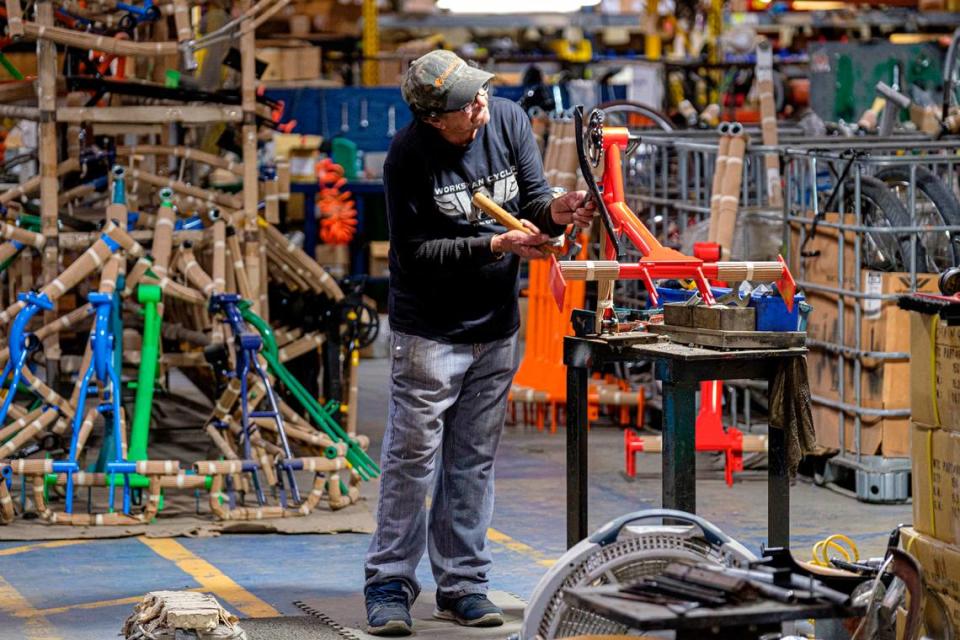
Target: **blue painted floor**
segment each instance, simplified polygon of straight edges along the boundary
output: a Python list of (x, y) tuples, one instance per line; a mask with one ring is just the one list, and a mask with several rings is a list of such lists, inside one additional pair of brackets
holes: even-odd
[[(178, 563), (160, 556), (144, 541), (134, 538), (85, 542), (56, 547), (20, 542), (0, 542), (0, 640), (101, 640), (116, 637), (135, 600), (148, 590), (213, 588), (220, 601), (240, 616), (302, 615), (292, 601), (357, 593), (363, 587), (362, 561), (370, 536), (358, 534), (334, 535), (226, 535), (218, 538), (178, 539), (187, 560)], [(491, 535), (494, 564), (491, 587), (528, 598), (547, 566), (564, 552), (565, 543), (564, 471), (565, 445), (562, 432), (553, 436), (528, 428), (508, 427), (497, 464), (497, 505)], [(889, 530), (911, 518), (909, 505), (891, 506), (868, 505), (801, 482), (794, 487), (791, 498), (792, 544), (798, 555), (806, 555), (813, 542), (838, 531), (852, 536), (866, 553), (880, 553)], [(595, 428), (590, 435), (590, 524), (592, 529), (624, 513), (659, 505), (659, 456), (641, 457), (639, 479), (629, 482), (622, 475), (622, 441), (619, 430)], [(698, 512), (756, 551), (766, 538), (766, 474), (748, 471), (732, 489), (725, 486), (721, 472), (701, 472), (698, 487)], [(378, 443), (385, 415), (386, 360), (364, 361), (361, 374), (361, 430)], [(421, 564), (419, 574), (425, 590), (435, 588), (428, 564)], [(375, 485), (363, 489), (371, 505), (375, 504)]]

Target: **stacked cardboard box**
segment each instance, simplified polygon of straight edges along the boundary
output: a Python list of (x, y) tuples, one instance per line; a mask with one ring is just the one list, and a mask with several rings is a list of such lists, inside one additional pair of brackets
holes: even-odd
[(914, 421), (960, 432), (960, 327), (950, 327), (936, 316), (911, 313), (911, 399), (912, 417)]
[(272, 46), (258, 48), (256, 58), (267, 65), (262, 77), (263, 81), (280, 81), (313, 80), (320, 78), (322, 74), (321, 55), (321, 48), (316, 46), (298, 44), (294, 42), (283, 44), (276, 42), (272, 42)]
[(938, 316), (911, 313), (910, 331), (911, 345), (912, 471), (914, 524), (912, 529), (903, 530), (902, 547), (916, 558), (922, 567), (927, 588), (939, 596), (956, 629), (960, 624), (960, 327), (948, 327)]
[(344, 244), (325, 244), (321, 243), (316, 246), (315, 253), (315, 258), (318, 264), (325, 268), (331, 276), (338, 278), (342, 278), (348, 275), (349, 271), (350, 253), (349, 246)]
[[(909, 313), (898, 308), (895, 299), (843, 297), (843, 335), (840, 334), (840, 308), (838, 294), (805, 289), (807, 301), (814, 307), (808, 321), (809, 339), (852, 349), (856, 348), (856, 306), (860, 307), (860, 350), (873, 353), (909, 353), (910, 337), (904, 328), (909, 325)], [(820, 226), (804, 249), (808, 257), (800, 256), (800, 226), (792, 227), (791, 264), (796, 276), (811, 284), (855, 292), (855, 268), (860, 270), (860, 292), (873, 295), (886, 295), (910, 291), (912, 286), (910, 274), (860, 269), (854, 257), (854, 233), (844, 233), (843, 282), (839, 276), (839, 230)], [(860, 408), (884, 410), (906, 410), (910, 408), (909, 362), (905, 356), (899, 359), (860, 357)], [(840, 391), (840, 365), (836, 352), (810, 344), (808, 367), (812, 394), (831, 402), (857, 405), (854, 390), (854, 358), (849, 356), (845, 358), (842, 395)], [(860, 445), (862, 454), (901, 457), (909, 456), (909, 417), (881, 417), (862, 415), (861, 420)], [(812, 409), (818, 445), (829, 451), (839, 451), (841, 423), (845, 431), (844, 441), (848, 451), (855, 452), (854, 415), (815, 401)], [(931, 274), (919, 274), (916, 285), (920, 291), (936, 291), (937, 277)], [(839, 214), (827, 214), (826, 222), (839, 222)], [(852, 216), (848, 215), (847, 222), (853, 224)]]
[(901, 547), (916, 558), (922, 567), (924, 580), (927, 590), (927, 606), (931, 607), (931, 594), (937, 596), (936, 600), (942, 603), (944, 611), (953, 622), (955, 629), (960, 622), (960, 548), (954, 545), (948, 545), (932, 537), (920, 533), (914, 528), (903, 528), (901, 532)]
[(945, 543), (960, 546), (960, 433), (920, 423), (914, 422), (911, 429), (912, 439), (912, 468), (914, 527), (919, 531)]

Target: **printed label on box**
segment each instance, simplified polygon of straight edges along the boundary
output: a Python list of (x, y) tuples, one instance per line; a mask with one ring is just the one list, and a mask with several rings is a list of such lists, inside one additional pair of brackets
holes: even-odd
[(866, 319), (876, 319), (881, 316), (882, 308), (882, 300), (880, 297), (883, 291), (883, 273), (872, 271), (866, 271), (863, 292), (869, 296), (878, 296), (874, 298), (864, 298), (862, 304), (862, 310)]

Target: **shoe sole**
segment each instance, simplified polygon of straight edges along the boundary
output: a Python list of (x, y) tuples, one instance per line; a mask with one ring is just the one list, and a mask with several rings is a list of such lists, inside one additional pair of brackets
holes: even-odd
[(411, 626), (401, 620), (395, 620), (389, 622), (384, 625), (378, 627), (368, 626), (367, 631), (369, 634), (379, 636), (409, 636), (412, 632)]
[(496, 613), (490, 613), (473, 620), (468, 620), (460, 617), (451, 611), (436, 609), (433, 613), (433, 617), (436, 619), (455, 622), (461, 626), (472, 627), (489, 627), (502, 626), (504, 622), (502, 614)]

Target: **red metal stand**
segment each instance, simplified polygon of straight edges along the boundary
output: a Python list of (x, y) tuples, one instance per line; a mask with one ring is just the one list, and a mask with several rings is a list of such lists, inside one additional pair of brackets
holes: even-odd
[[(696, 436), (695, 445), (696, 451), (722, 451), (725, 455), (725, 481), (728, 486), (733, 486), (733, 473), (743, 471), (743, 433), (734, 427), (724, 428), (722, 422), (722, 381), (702, 381), (700, 385), (701, 404), (696, 423)], [(629, 478), (636, 477), (636, 453), (645, 451), (645, 439), (629, 429), (624, 430), (624, 444), (626, 473)]]
[(640, 453), (644, 451), (644, 438), (634, 433), (630, 427), (624, 429), (624, 441), (625, 461), (626, 475), (631, 478), (636, 478), (636, 453)]
[(719, 380), (701, 382), (701, 405), (696, 424), (696, 451), (723, 451), (725, 455), (725, 479), (728, 486), (733, 486), (733, 473), (743, 471), (743, 433), (734, 427), (724, 428), (722, 422), (722, 412), (723, 382)]

